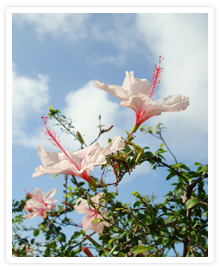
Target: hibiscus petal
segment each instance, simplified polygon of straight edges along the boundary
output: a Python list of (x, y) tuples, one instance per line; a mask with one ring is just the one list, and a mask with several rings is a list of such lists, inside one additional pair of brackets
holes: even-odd
[[(101, 215), (102, 216), (105, 218), (111, 221), (112, 223), (113, 221), (112, 215), (111, 217), (108, 217), (109, 213), (105, 210), (101, 209), (100, 211)], [(112, 226), (112, 224), (104, 220), (103, 223), (104, 225), (108, 227)], [(104, 219), (102, 217), (101, 218)]]
[(36, 189), (32, 192), (32, 196), (33, 195), (35, 199), (39, 199), (39, 200), (43, 201), (43, 199), (45, 195), (45, 193), (39, 188), (34, 188)]
[(77, 156), (81, 162), (89, 155), (93, 154), (96, 150), (99, 146), (100, 147), (98, 143), (97, 142), (93, 144), (92, 145), (78, 151), (71, 154), (71, 158), (74, 158), (74, 156)]
[(31, 212), (27, 214), (23, 216), (23, 217), (27, 219), (31, 219), (31, 220), (40, 214), (36, 212)]
[(103, 222), (98, 223), (100, 222), (98, 220), (94, 223), (93, 224), (94, 219), (99, 218), (101, 218), (101, 216), (97, 214), (96, 215), (92, 214), (89, 214), (85, 215), (82, 222), (83, 224), (83, 230), (86, 231), (89, 229), (90, 229), (98, 233), (102, 233), (104, 229), (104, 225)]
[(134, 78), (134, 73), (133, 71), (127, 72), (127, 71), (125, 72), (126, 76), (123, 83), (122, 87), (129, 92), (129, 96), (132, 95), (137, 95), (138, 93), (142, 93), (148, 95), (149, 95), (150, 91), (150, 82), (146, 79), (142, 79)]
[(69, 160), (64, 160), (50, 167), (45, 167), (41, 165), (37, 168), (35, 168), (35, 172), (32, 176), (32, 177), (36, 177), (41, 175), (50, 174), (64, 174), (75, 175), (75, 171), (78, 172), (73, 164), (71, 164)]
[(105, 155), (109, 155), (107, 154), (113, 153), (120, 150), (123, 150), (125, 146), (125, 143), (121, 141), (121, 137), (119, 136), (115, 136), (113, 140), (108, 144), (104, 147), (101, 147), (99, 146), (96, 151), (94, 155), (98, 155), (100, 154)]
[(94, 85), (94, 86), (103, 90), (115, 96), (121, 100), (127, 100), (129, 96), (127, 91), (123, 88), (121, 86), (115, 85), (107, 85), (97, 80), (95, 80)]
[(39, 146), (38, 149), (38, 155), (44, 167), (45, 166), (50, 166), (54, 165), (59, 162), (59, 158), (58, 153), (50, 151), (46, 151), (43, 147), (44, 146)]
[[(76, 200), (76, 205), (75, 203), (74, 208), (78, 213), (82, 214), (86, 213), (91, 212), (91, 210), (88, 205), (87, 201), (81, 198), (80, 198)], [(80, 203), (78, 206), (79, 201)]]
[(92, 197), (91, 199), (94, 203), (96, 207), (100, 206), (101, 204), (103, 206), (105, 204), (105, 200), (102, 198), (103, 194), (104, 193), (98, 193), (98, 194)]
[(82, 170), (84, 171), (86, 170), (93, 171), (93, 169), (97, 166), (106, 164), (107, 161), (106, 160), (104, 155), (99, 155), (93, 154), (95, 155), (90, 155), (85, 158), (82, 162)]
[(134, 110), (136, 115), (136, 123), (138, 126), (142, 123), (148, 119), (153, 116), (159, 115), (163, 112), (170, 111), (180, 111), (184, 110), (188, 107), (189, 103), (189, 99), (187, 96), (177, 95), (179, 94), (174, 95), (161, 99), (157, 101), (153, 101), (149, 96), (138, 93), (138, 95), (137, 96), (133, 95), (126, 101), (121, 102), (121, 106), (130, 108)]
[[(44, 198), (45, 201), (48, 201), (49, 199), (50, 198), (54, 196), (56, 192), (56, 188), (51, 189), (49, 192), (48, 191)], [(50, 202), (51, 201), (56, 199), (50, 199)]]

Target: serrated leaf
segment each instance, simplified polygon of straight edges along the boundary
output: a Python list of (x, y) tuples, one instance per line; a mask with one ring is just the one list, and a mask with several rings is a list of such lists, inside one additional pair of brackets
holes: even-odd
[(198, 204), (199, 200), (198, 198), (192, 198), (188, 200), (185, 205), (186, 209), (189, 209), (193, 207), (197, 204)]

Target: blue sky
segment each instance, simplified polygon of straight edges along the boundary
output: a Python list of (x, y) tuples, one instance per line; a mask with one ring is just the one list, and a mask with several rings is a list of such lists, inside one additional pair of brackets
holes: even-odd
[[(122, 85), (125, 75), (125, 71), (134, 71), (135, 77), (151, 80), (151, 74), (160, 54), (164, 57), (162, 64), (164, 71), (157, 94), (153, 96), (154, 100), (174, 94), (186, 95), (190, 97), (190, 106), (183, 112), (169, 112), (153, 117), (147, 121), (144, 125), (155, 127), (159, 121), (165, 125), (164, 138), (179, 162), (185, 163), (193, 169), (195, 160), (204, 164), (208, 163), (208, 17), (207, 13), (123, 14), (79, 14), (13, 14), (12, 43), (13, 78), (12, 84), (13, 88), (13, 154), (12, 158), (13, 166), (13, 198), (18, 199), (24, 198), (25, 194), (23, 190), (32, 191), (37, 187), (46, 192), (55, 187), (57, 191), (55, 197), (61, 202), (62, 194), (63, 175), (53, 178), (49, 175), (31, 178), (35, 170), (41, 163), (37, 153), (37, 146), (42, 145), (49, 151), (59, 151), (43, 137), (42, 130), (44, 126), (40, 116), (47, 116), (49, 105), (59, 110), (65, 115), (73, 119), (75, 128), (85, 135), (85, 141), (89, 144), (95, 139), (98, 133), (98, 116), (102, 115), (102, 123), (107, 127), (115, 125), (111, 131), (100, 138), (99, 142), (101, 146), (107, 145), (107, 139), (116, 135), (125, 136), (125, 129), (130, 131), (135, 121), (135, 115), (131, 109), (120, 107), (119, 99), (92, 86), (95, 79), (108, 84)], [(164, 170), (151, 171), (148, 165), (144, 164), (136, 169), (131, 176), (126, 176), (119, 187), (119, 196), (124, 202), (128, 202), (132, 199), (131, 192), (135, 190), (147, 195), (158, 194), (158, 201), (162, 200), (162, 196), (169, 191), (171, 182), (165, 180), (166, 174)], [(135, 142), (141, 146), (149, 146), (153, 152), (163, 143), (147, 134), (137, 131)], [(73, 152), (81, 147), (70, 136), (63, 136), (56, 127), (66, 148)], [(166, 153), (167, 163), (174, 163), (173, 158)], [(93, 174), (98, 177), (101, 173), (97, 168)], [(113, 175), (108, 175), (108, 181), (114, 181)], [(80, 220), (83, 215), (77, 215), (75, 219)], [(38, 216), (35, 221), (41, 222)]]

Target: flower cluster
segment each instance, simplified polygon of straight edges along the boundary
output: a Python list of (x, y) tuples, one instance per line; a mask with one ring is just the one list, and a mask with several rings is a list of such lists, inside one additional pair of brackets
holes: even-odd
[[(153, 116), (159, 115), (163, 112), (170, 111), (181, 111), (186, 109), (189, 104), (189, 97), (177, 94), (154, 101), (151, 98), (157, 87), (160, 82), (162, 69), (160, 65), (163, 58), (159, 57), (159, 61), (158, 66), (155, 66), (151, 83), (146, 79), (138, 79), (134, 77), (134, 71), (125, 72), (126, 76), (122, 86), (114, 85), (107, 85), (96, 80), (94, 86), (103, 90), (115, 96), (121, 100), (120, 105), (131, 109), (135, 112), (136, 117), (136, 121), (131, 133), (134, 133), (142, 123)], [(46, 129), (44, 133), (52, 143), (60, 149), (62, 153), (47, 151), (41, 146), (38, 147), (38, 154), (42, 164), (35, 171), (32, 177), (35, 177), (46, 174), (58, 174), (71, 175), (82, 178), (95, 188), (97, 183), (91, 178), (90, 173), (97, 166), (106, 164), (107, 161), (105, 156), (124, 149), (125, 145), (120, 136), (116, 136), (111, 142), (104, 147), (101, 147), (98, 142), (78, 151), (72, 153), (65, 151), (56, 135), (55, 131), (51, 127), (47, 127), (47, 117), (42, 117)], [(83, 230), (86, 231), (90, 229), (98, 233), (102, 233), (105, 226), (112, 226), (112, 218), (106, 210), (102, 209), (105, 203), (102, 193), (98, 193), (87, 201), (81, 197), (77, 199), (74, 208), (79, 214), (85, 214), (82, 222)], [(30, 212), (24, 218), (32, 219), (39, 214), (43, 220), (47, 216), (46, 212), (56, 207), (53, 203), (58, 201), (55, 199), (50, 199), (55, 193), (57, 189), (53, 189), (45, 195), (38, 187), (34, 192), (28, 194), (31, 198), (26, 202), (25, 209)], [(83, 145), (84, 140), (78, 131), (76, 136)], [(86, 247), (83, 251), (88, 253)], [(90, 253), (88, 256), (92, 256)], [(112, 126), (106, 131), (108, 131)]]
[(50, 197), (52, 197), (55, 195), (56, 191), (56, 189), (55, 188), (51, 189), (46, 195), (41, 189), (37, 188), (31, 193), (28, 192), (28, 196), (32, 198), (28, 200), (27, 201), (25, 205), (25, 210), (29, 212), (29, 213), (23, 216), (24, 218), (31, 219), (39, 215), (43, 219), (45, 219), (47, 216), (46, 212), (55, 208), (55, 204), (52, 203), (58, 202), (58, 200)]

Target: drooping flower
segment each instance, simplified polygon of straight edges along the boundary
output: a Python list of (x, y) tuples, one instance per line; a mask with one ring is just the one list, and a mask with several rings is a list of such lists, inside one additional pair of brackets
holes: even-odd
[(116, 151), (124, 149), (125, 144), (121, 141), (121, 137), (115, 137), (111, 143), (102, 148), (97, 142), (88, 147), (72, 153), (65, 151), (61, 145), (59, 140), (57, 139), (54, 131), (46, 126), (46, 121), (44, 118), (44, 121), (46, 128), (45, 134), (49, 137), (53, 144), (57, 146), (61, 149), (63, 153), (58, 153), (50, 151), (47, 151), (41, 146), (38, 147), (38, 154), (40, 159), (42, 163), (39, 167), (35, 169), (35, 173), (31, 176), (34, 177), (46, 174), (64, 174), (73, 175), (82, 178), (94, 186), (96, 186), (95, 182), (90, 176), (90, 172), (97, 166), (102, 165), (107, 163), (105, 156)]
[(32, 192), (34, 193), (29, 193), (28, 191), (28, 195), (32, 198), (28, 200), (27, 201), (25, 205), (25, 210), (31, 212), (26, 215), (22, 217), (29, 219), (32, 219), (38, 215), (40, 215), (42, 219), (45, 219), (47, 216), (46, 212), (55, 208), (55, 204), (52, 203), (58, 202), (58, 200), (50, 197), (52, 197), (55, 195), (56, 191), (56, 189), (55, 188), (51, 189), (46, 195), (41, 189), (37, 188)]
[(152, 100), (151, 97), (159, 85), (162, 69), (160, 65), (163, 58), (159, 57), (159, 62), (157, 67), (156, 65), (153, 72), (152, 83), (151, 83), (146, 79), (140, 79), (134, 78), (134, 74), (133, 71), (125, 72), (126, 76), (122, 85), (123, 86), (111, 85), (107, 85), (96, 80), (95, 81), (94, 86), (112, 94), (121, 100), (120, 105), (124, 107), (130, 108), (135, 111), (136, 117), (136, 122), (131, 132), (135, 132), (142, 123), (153, 116), (159, 115), (163, 112), (170, 111), (180, 111), (184, 110), (188, 107), (189, 103), (189, 97), (177, 94), (155, 101)]
[[(87, 201), (85, 199), (81, 198), (77, 199), (74, 208), (78, 213), (82, 214), (86, 214), (84, 217), (82, 222), (83, 226), (83, 230), (86, 231), (90, 229), (98, 233), (102, 233), (104, 229), (104, 225), (105, 226), (109, 227), (113, 225), (104, 220), (101, 222), (98, 221), (92, 222), (96, 219), (103, 219), (103, 217), (107, 219), (108, 219), (108, 215), (109, 213), (105, 210), (102, 209), (102, 205), (103, 206), (105, 202), (102, 197), (102, 193), (98, 193), (97, 195), (91, 198), (91, 203), (95, 206), (89, 206)], [(100, 213), (100, 215), (97, 211), (97, 208)]]

